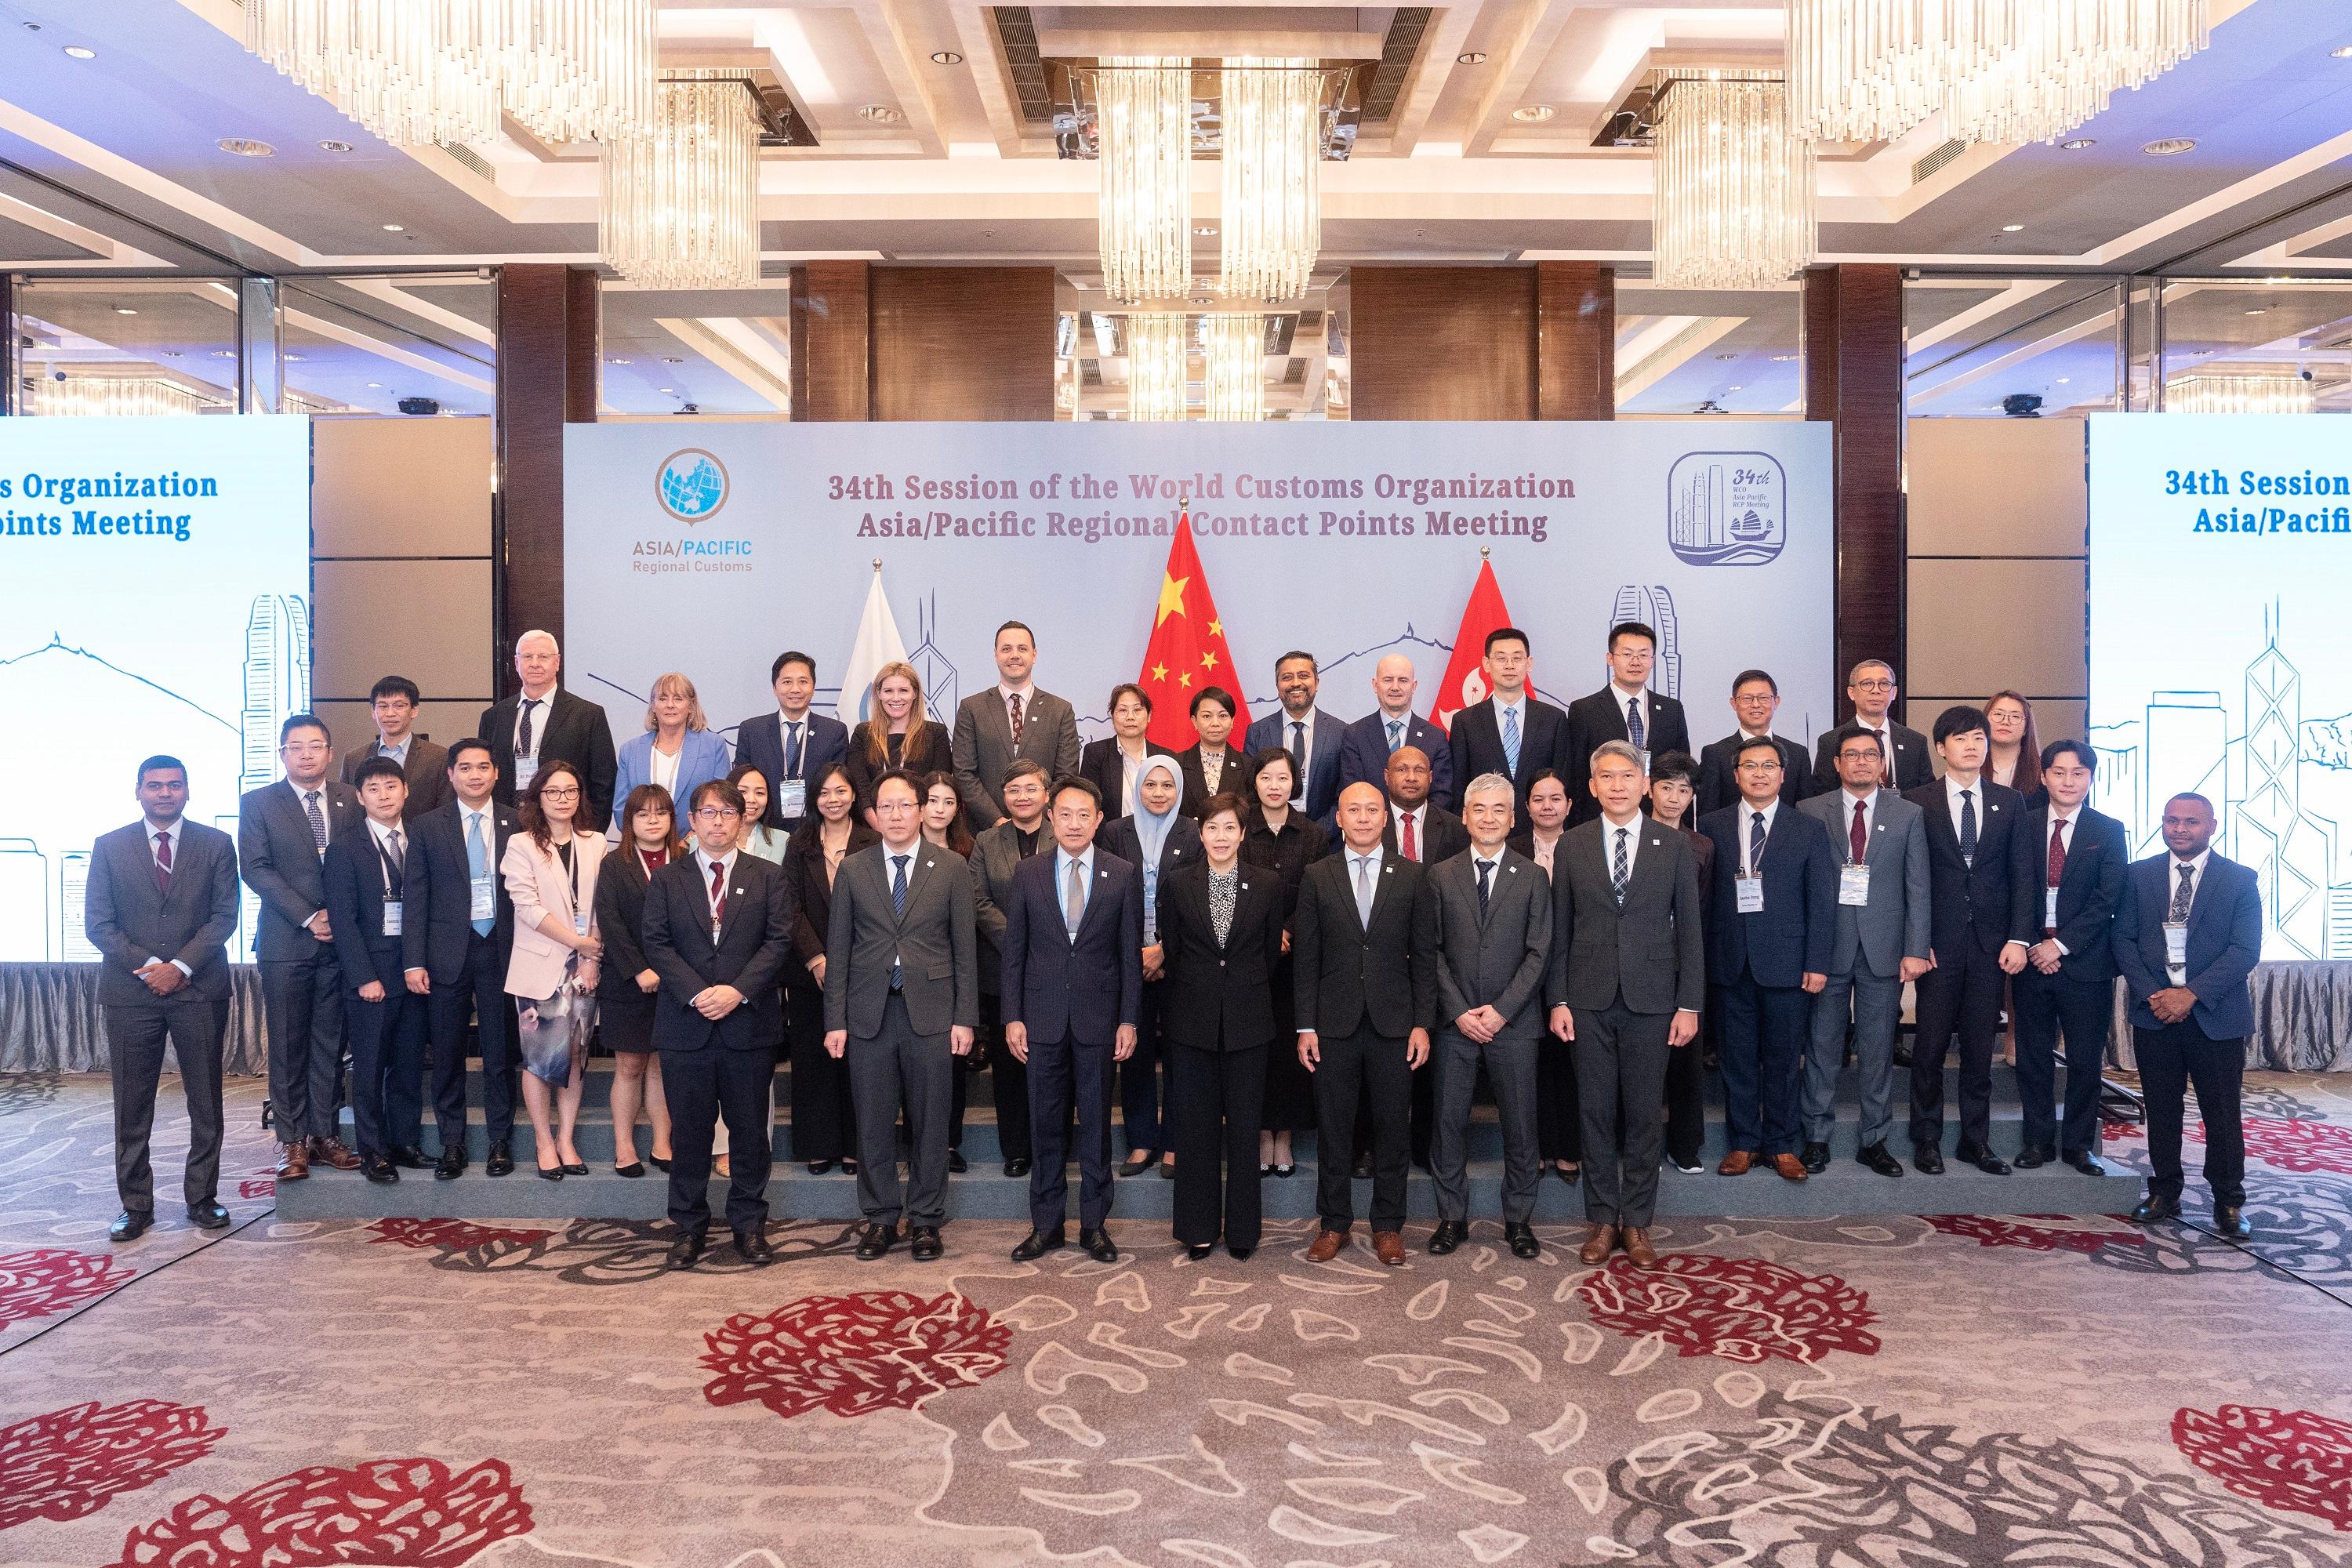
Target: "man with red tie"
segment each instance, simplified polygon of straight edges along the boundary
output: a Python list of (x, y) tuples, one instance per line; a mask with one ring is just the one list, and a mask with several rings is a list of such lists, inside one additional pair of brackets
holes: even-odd
[(1391, 814), (1383, 843), (1409, 861), (1433, 866), (1468, 847), (1471, 839), (1462, 819), (1429, 799), (1434, 772), (1429, 755), (1415, 745), (1403, 745), (1390, 754), (1383, 777)]
[[(2095, 752), (2084, 743), (2062, 739), (2044, 747), (2041, 759), (2047, 804), (2029, 813), (2032, 840), (2042, 847), (2042, 884), (2036, 900), (2038, 939), (2029, 950), (2027, 965), (2012, 981), (2017, 1035), (2017, 1076), (2023, 1106), (2023, 1145), (2014, 1164), (2030, 1170), (2059, 1158), (2086, 1174), (2099, 1174), (2097, 1096), (2113, 1004), (2113, 921), (2123, 892), (2128, 853), (2123, 825), (2084, 805), (2095, 771)], [(2054, 1055), (2063, 1031), (2066, 1075), (2063, 1121), (2053, 1121)]]

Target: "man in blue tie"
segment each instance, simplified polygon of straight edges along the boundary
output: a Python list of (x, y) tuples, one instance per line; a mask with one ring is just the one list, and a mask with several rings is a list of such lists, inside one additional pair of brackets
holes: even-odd
[(1378, 660), (1372, 681), (1377, 704), (1374, 711), (1349, 725), (1341, 740), (1339, 788), (1360, 782), (1383, 786), (1390, 755), (1403, 746), (1417, 747), (1431, 760), (1434, 773), (1427, 799), (1440, 806), (1451, 808), (1454, 804), (1454, 769), (1444, 731), (1411, 711), (1417, 688), (1417, 677), (1412, 659), (1403, 654), (1389, 654)]
[(772, 663), (772, 684), (777, 710), (744, 720), (737, 729), (737, 760), (759, 767), (769, 782), (769, 803), (763, 821), (772, 828), (794, 833), (813, 806), (808, 784), (824, 766), (845, 756), (848, 743), (847, 727), (836, 719), (814, 712), (816, 678), (813, 656), (797, 650), (786, 650)]
[(1598, 816), (1600, 806), (1590, 787), (1590, 760), (1601, 745), (1612, 740), (1629, 742), (1647, 760), (1672, 752), (1693, 752), (1685, 710), (1674, 695), (1650, 689), (1656, 662), (1657, 633), (1644, 622), (1626, 621), (1611, 627), (1606, 647), (1611, 679), (1607, 686), (1571, 703), (1568, 710), (1568, 731), (1561, 771), (1570, 803), (1570, 828)]
[(1506, 626), (1490, 632), (1485, 640), (1482, 667), (1491, 696), (1454, 714), (1448, 730), (1452, 777), (1468, 780), (1492, 772), (1512, 781), (1517, 817), (1526, 818), (1528, 795), (1537, 775), (1547, 769), (1562, 770), (1567, 715), (1559, 708), (1536, 699), (1528, 686), (1531, 663), (1528, 637), (1520, 629)]

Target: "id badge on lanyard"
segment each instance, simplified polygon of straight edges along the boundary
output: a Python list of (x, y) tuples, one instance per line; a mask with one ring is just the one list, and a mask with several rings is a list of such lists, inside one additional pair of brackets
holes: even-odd
[(488, 873), (470, 879), (470, 899), (469, 920), (491, 920), (496, 918), (496, 889), (494, 878)]
[(2168, 922), (2164, 927), (2168, 965), (2172, 968), (2185, 969), (2187, 962), (2187, 947), (2188, 929), (2185, 924)]
[(514, 787), (519, 794), (529, 789), (538, 770), (539, 763), (535, 755), (526, 756), (519, 755), (514, 760), (515, 775)]
[(388, 937), (403, 935), (404, 903), (397, 899), (387, 897), (383, 905), (383, 922), (382, 934)]
[(1736, 876), (1735, 882), (1738, 912), (1743, 914), (1761, 913), (1764, 909), (1764, 897), (1761, 878), (1757, 876)]
[(2045, 930), (2054, 930), (2059, 923), (2057, 915), (2059, 889), (2054, 887), (2045, 889), (2045, 906), (2043, 925)]
[(1870, 882), (1870, 871), (1866, 864), (1846, 863), (1841, 868), (1838, 900), (1841, 906), (1862, 907), (1867, 906)]
[(780, 782), (777, 795), (778, 811), (786, 821), (798, 821), (805, 813), (806, 780), (798, 778), (785, 778)]

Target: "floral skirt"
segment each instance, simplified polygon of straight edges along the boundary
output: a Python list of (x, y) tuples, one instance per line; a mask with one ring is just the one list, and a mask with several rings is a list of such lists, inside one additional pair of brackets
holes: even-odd
[(517, 996), (519, 1052), (523, 1068), (536, 1077), (559, 1088), (568, 1085), (576, 1070), (584, 1064), (596, 1012), (595, 998), (572, 991), (568, 983), (550, 997), (536, 1000)]

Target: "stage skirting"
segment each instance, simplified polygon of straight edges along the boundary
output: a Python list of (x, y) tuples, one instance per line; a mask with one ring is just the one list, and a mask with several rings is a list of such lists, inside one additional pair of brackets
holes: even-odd
[[(98, 965), (88, 963), (0, 963), (0, 1071), (87, 1072), (106, 1070), (108, 1052), (97, 995)], [(2352, 1071), (2352, 962), (2283, 962), (2258, 965), (2251, 984), (2258, 1029), (2247, 1046), (2246, 1065), (2251, 1068), (2311, 1072)], [(226, 1046), (226, 1071), (234, 1074), (261, 1074), (267, 1069), (258, 969), (246, 965), (232, 967), (232, 996)], [(2108, 1060), (2127, 1070), (2135, 1066), (2120, 984)]]

